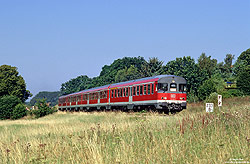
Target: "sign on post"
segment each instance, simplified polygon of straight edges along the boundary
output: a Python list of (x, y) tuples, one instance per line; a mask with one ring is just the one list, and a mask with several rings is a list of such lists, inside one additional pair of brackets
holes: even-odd
[(219, 107), (222, 106), (222, 95), (218, 95), (218, 105)]
[(214, 103), (206, 103), (206, 112), (213, 112), (214, 107)]

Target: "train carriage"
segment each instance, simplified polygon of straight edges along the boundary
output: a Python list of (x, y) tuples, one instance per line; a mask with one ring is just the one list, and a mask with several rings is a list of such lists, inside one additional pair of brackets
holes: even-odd
[(160, 75), (156, 76), (150, 77), (118, 83), (89, 89), (63, 96), (59, 97), (59, 110), (73, 110), (108, 109), (134, 110), (149, 109), (154, 109), (161, 110), (165, 112), (174, 111), (181, 111), (182, 109), (186, 109), (186, 81), (183, 77), (171, 75)]

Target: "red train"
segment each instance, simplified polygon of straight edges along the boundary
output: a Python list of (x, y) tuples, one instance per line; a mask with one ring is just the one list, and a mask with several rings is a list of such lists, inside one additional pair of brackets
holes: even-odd
[(186, 109), (186, 80), (182, 77), (171, 75), (157, 75), (159, 76), (150, 77), (129, 81), (107, 85), (86, 90), (59, 97), (59, 110), (68, 110), (77, 111), (81, 110), (88, 111), (92, 109), (98, 110), (102, 109), (102, 110), (106, 109), (107, 110), (111, 109), (128, 110), (156, 109), (164, 112), (168, 112), (181, 111), (182, 109)]

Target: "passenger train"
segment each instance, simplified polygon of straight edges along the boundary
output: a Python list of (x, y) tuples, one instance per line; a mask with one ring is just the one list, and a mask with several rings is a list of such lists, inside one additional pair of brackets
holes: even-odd
[(160, 75), (156, 76), (144, 78), (123, 82), (117, 83), (89, 89), (59, 97), (59, 110), (64, 111), (80, 111), (101, 110), (132, 110), (136, 111), (146, 109), (155, 109), (166, 113), (180, 111), (186, 108), (187, 103), (186, 86), (186, 81), (183, 77), (171, 75)]

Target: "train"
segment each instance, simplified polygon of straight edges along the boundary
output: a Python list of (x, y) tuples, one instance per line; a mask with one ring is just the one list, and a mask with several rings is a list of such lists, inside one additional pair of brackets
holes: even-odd
[(126, 111), (130, 110), (134, 111), (147, 110), (154, 110), (161, 111), (165, 113), (174, 112), (178, 112), (186, 108), (187, 104), (187, 81), (183, 77), (172, 75), (158, 75), (156, 76), (143, 78), (134, 80), (111, 84), (94, 88), (93, 88), (70, 94), (61, 96), (58, 101), (59, 110), (64, 111), (76, 111), (109, 110), (119, 110)]

